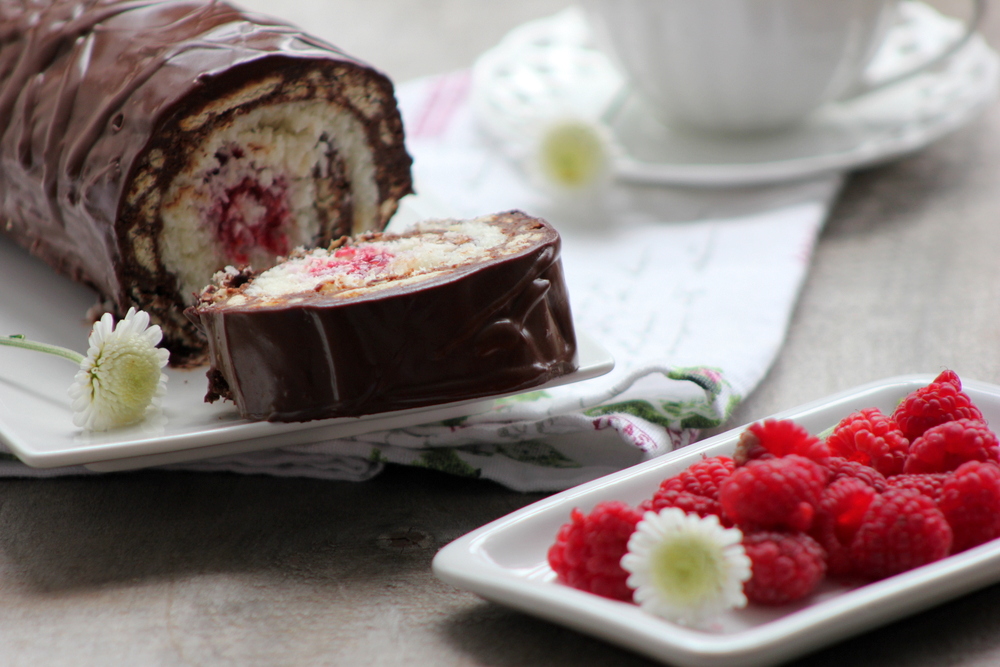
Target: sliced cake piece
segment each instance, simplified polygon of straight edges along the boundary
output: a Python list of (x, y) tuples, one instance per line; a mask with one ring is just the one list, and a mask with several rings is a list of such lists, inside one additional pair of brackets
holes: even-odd
[(546, 222), (514, 211), (465, 221), (447, 220), (423, 222), (404, 234), (372, 233), (338, 240), (325, 249), (299, 250), (285, 261), (260, 274), (231, 268), (219, 273), (188, 314), (207, 335), (210, 355), (208, 400), (231, 399), (246, 419), (294, 421), (381, 413), (529, 389), (577, 369), (576, 341), (561, 262), (559, 234)]
[(0, 3), (0, 229), (64, 273), (97, 289), (111, 310), (123, 314), (131, 306), (146, 310), (162, 328), (174, 365), (199, 359), (205, 344), (183, 313), (215, 272), (230, 264), (266, 267), (298, 246), (323, 245), (343, 235), (382, 229), (395, 210), (399, 199), (411, 191), (410, 165), (392, 84), (387, 77), (331, 46), (278, 21), (244, 13), (225, 2), (151, 0), (147, 2), (54, 0), (42, 3)]

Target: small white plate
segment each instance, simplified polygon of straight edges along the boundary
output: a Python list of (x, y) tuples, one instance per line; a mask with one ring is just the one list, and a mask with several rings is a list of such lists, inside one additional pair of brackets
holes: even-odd
[[(849, 100), (829, 104), (793, 130), (753, 136), (720, 136), (669, 126), (658, 121), (635, 94), (622, 94), (626, 80), (596, 46), (582, 11), (573, 9), (520, 26), (477, 60), (473, 70), (473, 100), (480, 122), (506, 146), (513, 146), (554, 109), (594, 117), (611, 115), (610, 125), (619, 153), (615, 160), (615, 173), (623, 180), (643, 183), (706, 187), (752, 186), (804, 179), (884, 163), (923, 148), (972, 120), (997, 98), (1000, 87), (1000, 58), (978, 33), (941, 64), (899, 82)], [(960, 21), (943, 15), (924, 3), (909, 1), (900, 4), (900, 17), (867, 71), (871, 80), (887, 80), (945, 52), (959, 40), (965, 29)]]
[[(631, 181), (706, 186), (755, 185), (806, 178), (884, 163), (916, 151), (966, 124), (996, 99), (1000, 78), (1000, 59), (978, 34), (941, 66), (872, 93), (825, 106), (802, 125), (785, 132), (752, 137), (722, 137), (673, 129), (655, 120), (634, 96), (629, 98), (614, 121), (614, 131), (625, 152), (616, 165), (618, 176)], [(900, 6), (901, 20), (892, 30), (870, 69), (887, 79), (909, 67), (909, 62), (927, 60), (947, 47), (962, 34), (962, 23), (941, 15), (923, 3), (905, 2)]]
[[(494, 601), (595, 636), (672, 665), (687, 667), (748, 667), (777, 664), (1000, 580), (1000, 539), (882, 581), (850, 589), (828, 583), (808, 600), (775, 609), (754, 605), (724, 614), (709, 631), (698, 631), (674, 624), (642, 611), (638, 606), (599, 597), (556, 582), (546, 558), (547, 550), (575, 506), (587, 511), (603, 500), (621, 500), (635, 505), (652, 495), (661, 481), (706, 456), (732, 455), (742, 427), (535, 503), (466, 535), (443, 548), (433, 560), (433, 570), (441, 580)], [(866, 385), (774, 416), (796, 420), (815, 434), (828, 428), (854, 410), (874, 406), (888, 412), (909, 392), (932, 381), (934, 375), (897, 377)], [(968, 380), (963, 387), (991, 423), (1000, 424), (1000, 387)]]
[[(132, 469), (292, 445), (312, 443), (371, 432), (430, 423), (489, 411), (498, 396), (367, 416), (318, 420), (299, 423), (252, 422), (240, 418), (232, 402), (204, 403), (207, 388), (206, 367), (189, 370), (167, 369), (168, 385), (161, 415), (140, 425), (102, 433), (87, 433), (73, 426), (68, 390), (76, 370), (75, 364), (46, 354), (5, 347), (0, 348), (0, 442), (27, 465), (42, 468), (78, 465), (101, 471)], [(5, 238), (0, 237), (0, 335), (23, 334), (29, 338), (85, 352), (90, 328), (84, 320), (85, 313), (96, 301), (95, 293), (62, 277)], [(531, 391), (593, 378), (609, 372), (615, 365), (610, 353), (578, 330), (579, 369)], [(417, 201), (407, 201), (402, 208), (404, 217), (421, 217), (426, 213)]]

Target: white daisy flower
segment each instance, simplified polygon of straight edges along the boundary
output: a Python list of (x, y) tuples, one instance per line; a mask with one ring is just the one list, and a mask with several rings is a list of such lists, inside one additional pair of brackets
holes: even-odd
[(70, 349), (29, 340), (21, 335), (0, 337), (0, 345), (16, 347), (57, 355), (77, 363), (80, 367), (69, 390), (72, 403), (74, 425), (90, 430), (101, 431), (142, 421), (159, 406), (159, 400), (165, 391), (166, 375), (161, 372), (169, 357), (168, 351), (157, 347), (163, 336), (159, 325), (149, 326), (149, 314), (132, 308), (116, 326), (111, 314), (105, 314), (94, 326), (89, 338), (89, 350), (86, 356)]
[(553, 17), (530, 23), (508, 34), (499, 44), (478, 56), (471, 69), (470, 106), (478, 127), (492, 141), (492, 148), (506, 156), (518, 172), (511, 175), (528, 187), (519, 195), (558, 226), (562, 224), (606, 226), (614, 217), (622, 191), (615, 186), (614, 165), (622, 151), (611, 126), (630, 90), (628, 82), (598, 45), (584, 10), (574, 6)]
[(626, 583), (634, 590), (633, 598), (643, 609), (669, 620), (691, 626), (697, 626), (726, 610), (745, 606), (747, 602), (742, 585), (751, 577), (751, 562), (742, 545), (742, 531), (722, 527), (715, 515), (703, 518), (676, 508), (666, 508), (657, 513), (647, 512), (629, 540), (626, 554), (620, 564), (630, 575)]
[(612, 173), (612, 146), (608, 129), (597, 122), (577, 116), (563, 116), (540, 123), (536, 130), (529, 165), (530, 172), (539, 184), (562, 196), (597, 195), (609, 185)]
[(82, 361), (69, 392), (74, 413), (73, 424), (89, 430), (101, 431), (142, 421), (146, 416), (148, 409), (158, 407), (160, 397), (164, 394), (167, 377), (160, 371), (167, 363), (170, 353), (157, 347), (163, 335), (158, 325), (149, 326), (149, 314), (130, 308), (124, 319), (115, 324), (112, 316), (106, 313), (93, 327), (89, 340), (88, 354)]

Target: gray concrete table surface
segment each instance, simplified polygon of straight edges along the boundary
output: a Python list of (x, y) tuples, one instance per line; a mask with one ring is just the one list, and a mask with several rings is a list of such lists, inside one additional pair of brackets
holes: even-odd
[[(0, 665), (41, 665), (645, 665), (654, 664), (630, 652), (485, 601), (435, 580), (429, 565), (436, 550), (466, 532), (542, 497), (424, 471), (392, 468), (371, 482), (356, 484), (265, 477), (149, 471), (88, 478), (0, 481)], [(975, 122), (914, 156), (851, 176), (824, 230), (783, 350), (763, 384), (739, 409), (730, 427), (861, 383), (893, 375), (953, 368), (965, 377), (1000, 382), (1000, 108), (995, 107)], [(398, 81), (466, 66), (514, 25), (568, 5), (556, 0), (314, 0), (285, 6), (253, 0), (253, 8), (280, 13), (385, 70)], [(1000, 586), (994, 586), (806, 656), (793, 664), (926, 667), (1000, 665)], [(1000, 46), (1000, 12), (994, 11), (983, 28), (994, 46)], [(940, 6), (961, 13), (962, 0), (940, 0)]]

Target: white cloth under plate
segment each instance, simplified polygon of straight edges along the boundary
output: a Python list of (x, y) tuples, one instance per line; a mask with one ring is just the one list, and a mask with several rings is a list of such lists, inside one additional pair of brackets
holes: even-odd
[[(779, 349), (819, 232), (840, 183), (839, 177), (772, 188), (699, 191), (625, 187), (612, 193), (613, 212), (598, 225), (560, 220), (559, 215), (481, 131), (468, 103), (469, 72), (459, 72), (399, 85), (398, 92), (421, 199), (465, 217), (514, 208), (546, 215), (564, 235), (564, 265), (577, 326), (606, 347), (616, 359), (616, 369), (609, 375), (504, 403), (497, 411), (469, 419), (341, 440), (174, 465), (170, 468), (362, 481), (378, 473), (386, 462), (422, 466), (490, 479), (518, 490), (556, 490), (575, 485), (691, 442), (702, 427), (718, 423), (762, 379)], [(38, 471), (12, 460), (0, 463), (0, 476), (34, 476), (85, 473), (83, 467)]]

